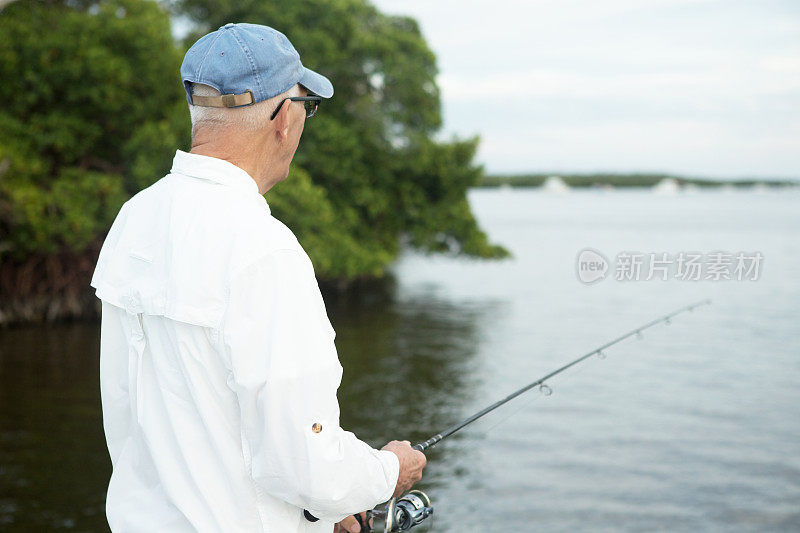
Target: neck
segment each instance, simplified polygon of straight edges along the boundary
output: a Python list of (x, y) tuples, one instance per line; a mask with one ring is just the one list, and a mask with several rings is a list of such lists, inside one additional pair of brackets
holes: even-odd
[(260, 194), (266, 193), (279, 179), (270, 176), (270, 169), (276, 168), (272, 155), (275, 151), (267, 149), (267, 153), (264, 152), (264, 144), (258, 131), (250, 135), (243, 135), (239, 132), (217, 130), (212, 134), (207, 131), (197, 132), (193, 137), (190, 153), (212, 157), (230, 162), (248, 173), (256, 183)]

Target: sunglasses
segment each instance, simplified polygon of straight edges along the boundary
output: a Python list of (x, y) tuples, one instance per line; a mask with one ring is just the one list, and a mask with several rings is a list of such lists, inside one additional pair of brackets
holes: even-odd
[(283, 99), (269, 118), (273, 120), (277, 115), (283, 104), (286, 100), (303, 102), (306, 113), (306, 118), (310, 118), (315, 115), (315, 114), (323, 97), (317, 96), (306, 96), (302, 97), (292, 97)]

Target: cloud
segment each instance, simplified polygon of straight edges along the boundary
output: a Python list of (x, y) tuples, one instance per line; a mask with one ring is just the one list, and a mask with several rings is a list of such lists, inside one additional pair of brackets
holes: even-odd
[(698, 0), (608, 0), (601, 2), (583, 0), (537, 1), (511, 0), (410, 0), (400, 3), (378, 0), (378, 6), (392, 12), (402, 11), (418, 18), (425, 35), (438, 58), (446, 134), (482, 135), (479, 157), (490, 171), (551, 169), (623, 169), (646, 168), (715, 175), (748, 174), (800, 176), (798, 125), (800, 116), (800, 3), (790, 1)]

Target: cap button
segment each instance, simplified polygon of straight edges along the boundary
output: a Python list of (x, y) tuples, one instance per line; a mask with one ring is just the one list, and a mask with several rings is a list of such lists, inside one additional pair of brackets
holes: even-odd
[(228, 24), (224, 25), (224, 28), (229, 29), (235, 26), (235, 24), (233, 23), (226, 23)]

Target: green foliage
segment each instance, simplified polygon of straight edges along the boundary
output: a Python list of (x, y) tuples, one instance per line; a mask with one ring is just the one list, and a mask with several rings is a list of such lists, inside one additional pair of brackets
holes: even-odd
[[(507, 252), (489, 243), (470, 212), (465, 193), (482, 179), (483, 169), (473, 163), (478, 138), (445, 142), (433, 140), (442, 123), (435, 59), (413, 18), (383, 15), (365, 0), (174, 0), (170, 5), (175, 14), (195, 21), (198, 30), (185, 44), (231, 20), (270, 24), (288, 35), (310, 67), (329, 75), (337, 91), (307, 126), (289, 178), (267, 196), (274, 213), (297, 234), (322, 278), (343, 280), (379, 275), (398, 254), (402, 237), (421, 250), (458, 252), (485, 257), (500, 257)], [(176, 148), (185, 148), (189, 140), (188, 113), (178, 74), (183, 50), (172, 41), (167, 13), (154, 0), (17, 0), (0, 13), (0, 119), (0, 257), (83, 251), (104, 234), (123, 200), (166, 174)]]
[(341, 231), (339, 217), (331, 202), (325, 189), (313, 183), (308, 173), (299, 167), (294, 165), (287, 180), (266, 194), (273, 215), (293, 230), (300, 238), (305, 249), (313, 260), (316, 272), (323, 272), (328, 279), (352, 279), (365, 275), (379, 275), (386, 263), (393, 259), (392, 255), (369, 243), (359, 242), (351, 234)]
[(3, 9), (0, 17), (0, 101), (0, 159), (6, 167), (0, 181), (0, 251), (21, 258), (35, 252), (82, 251), (108, 228), (124, 199), (162, 176), (168, 169), (175, 146), (186, 142), (187, 111), (180, 104), (183, 92), (176, 78), (182, 55), (171, 38), (168, 16), (157, 3), (146, 0), (106, 0), (94, 2), (20, 0)]
[[(381, 14), (366, 0), (276, 0), (175, 0), (172, 8), (196, 21), (199, 30), (187, 40), (187, 45), (206, 32), (230, 22), (249, 22), (270, 25), (286, 34), (298, 50), (305, 64), (331, 78), (337, 94), (322, 103), (319, 113), (306, 125), (290, 178), (275, 187), (274, 198), (281, 198), (287, 188), (298, 187), (288, 193), (298, 204), (275, 210), (286, 218), (287, 225), (295, 231), (323, 277), (336, 277), (379, 272), (399, 253), (399, 236), (407, 235), (411, 244), (423, 250), (460, 252), (481, 257), (501, 257), (508, 252), (490, 244), (475, 222), (466, 199), (467, 190), (479, 182), (484, 171), (473, 163), (478, 138), (437, 143), (432, 136), (441, 127), (440, 96), (435, 80), (437, 71), (435, 59), (413, 18)], [(324, 208), (316, 208), (312, 200), (296, 193), (308, 187), (291, 183), (300, 176), (303, 169), (318, 192), (324, 191)], [(321, 230), (343, 246), (325, 245), (319, 237)], [(324, 229), (329, 222), (336, 226), (333, 234)]]
[(22, 180), (7, 188), (5, 193), (9, 206), (6, 214), (12, 223), (13, 231), (10, 242), (18, 256), (20, 248), (53, 253), (63, 250), (82, 250), (92, 243), (100, 233), (107, 229), (109, 221), (113, 219), (127, 195), (121, 190), (119, 176), (92, 171), (86, 171), (71, 167), (62, 170), (60, 174), (53, 178), (47, 193), (38, 185)]

